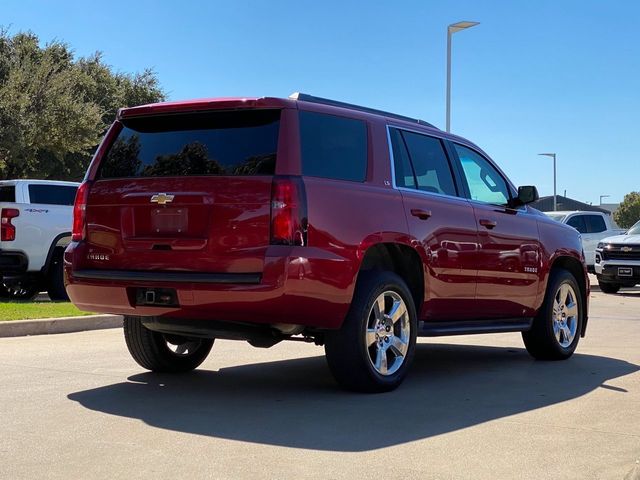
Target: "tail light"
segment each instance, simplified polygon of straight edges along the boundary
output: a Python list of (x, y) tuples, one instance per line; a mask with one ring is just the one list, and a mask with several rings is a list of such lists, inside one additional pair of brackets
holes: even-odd
[(73, 211), (72, 241), (80, 241), (84, 240), (86, 232), (86, 208), (90, 186), (90, 182), (86, 181), (79, 186), (76, 195)]
[(304, 246), (307, 242), (306, 196), (302, 179), (294, 177), (275, 177), (272, 185), (271, 208), (271, 244)]
[(2, 208), (0, 214), (0, 241), (14, 241), (16, 237), (16, 228), (11, 222), (12, 219), (20, 215), (19, 209), (9, 208)]

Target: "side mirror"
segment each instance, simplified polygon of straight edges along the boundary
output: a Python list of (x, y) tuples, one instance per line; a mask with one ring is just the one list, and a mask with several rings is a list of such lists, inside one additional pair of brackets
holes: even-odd
[(512, 202), (517, 206), (525, 205), (536, 201), (539, 199), (539, 195), (536, 186), (520, 186), (518, 189), (518, 195), (516, 199)]

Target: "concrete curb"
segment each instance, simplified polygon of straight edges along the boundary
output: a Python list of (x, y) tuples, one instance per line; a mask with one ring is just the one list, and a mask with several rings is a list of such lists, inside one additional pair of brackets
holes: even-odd
[(0, 337), (11, 337), (35, 335), (54, 334), (76, 332), (90, 330), (104, 329), (121, 327), (123, 323), (123, 317), (119, 315), (89, 315), (87, 316), (81, 316), (28, 320), (0, 321)]

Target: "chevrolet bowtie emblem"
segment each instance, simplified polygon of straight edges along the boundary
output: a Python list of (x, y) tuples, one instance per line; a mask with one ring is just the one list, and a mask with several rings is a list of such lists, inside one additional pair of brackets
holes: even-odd
[(172, 195), (164, 193), (160, 193), (153, 195), (150, 200), (151, 202), (156, 203), (159, 205), (164, 205), (173, 201), (174, 197), (174, 195)]
[(634, 249), (631, 247), (625, 246), (621, 248), (622, 251), (626, 253), (630, 252)]

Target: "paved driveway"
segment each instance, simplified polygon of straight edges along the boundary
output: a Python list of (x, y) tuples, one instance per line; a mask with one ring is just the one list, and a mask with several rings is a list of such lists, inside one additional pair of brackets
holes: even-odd
[(285, 342), (269, 350), (255, 349), (243, 343), (219, 341), (200, 371), (181, 376), (145, 374), (129, 357), (120, 329), (47, 336), (0, 339), (0, 478), (230, 478), (282, 479), (286, 478), (521, 479), (605, 479), (640, 478), (634, 470), (640, 451), (640, 291), (614, 297), (594, 292), (589, 330), (572, 359), (565, 362), (534, 362), (525, 352), (518, 334), (420, 339), (412, 373), (398, 391), (381, 395), (356, 395), (337, 390), (327, 370), (320, 347)]

